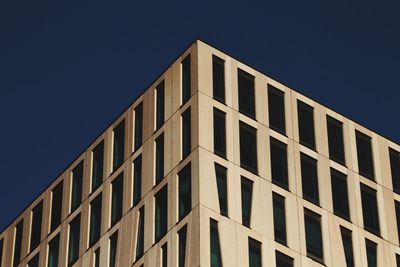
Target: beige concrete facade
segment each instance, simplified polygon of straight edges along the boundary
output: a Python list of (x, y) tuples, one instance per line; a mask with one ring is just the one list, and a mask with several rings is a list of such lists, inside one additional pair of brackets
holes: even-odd
[[(249, 266), (248, 236), (262, 243), (262, 266), (275, 266), (275, 250), (279, 251), (293, 258), (295, 267), (305, 266), (346, 266), (340, 230), (341, 225), (352, 231), (354, 263), (357, 267), (368, 266), (365, 243), (365, 237), (377, 244), (377, 259), (379, 267), (396, 267), (396, 256), (400, 251), (394, 201), (400, 201), (400, 195), (393, 192), (388, 147), (400, 152), (400, 145), (389, 140), (227, 55), (200, 40), (196, 40), (148, 89), (118, 118), (34, 201), (0, 235), (4, 245), (0, 267), (14, 266), (15, 225), (24, 220), (20, 266), (26, 266), (33, 257), (40, 253), (40, 266), (47, 266), (48, 256), (48, 242), (55, 236), (60, 234), (59, 266), (67, 266), (69, 222), (80, 214), (81, 222), (79, 258), (73, 266), (94, 266), (94, 251), (100, 248), (100, 266), (108, 267), (109, 262), (110, 236), (118, 230), (116, 266), (162, 266), (162, 255), (161, 246), (168, 242), (168, 266), (178, 266), (178, 230), (187, 224), (186, 260), (184, 266), (210, 266), (210, 217), (218, 221), (219, 239), (223, 266)], [(324, 265), (307, 256), (303, 208), (311, 210), (320, 215), (323, 241)], [(253, 173), (240, 167), (239, 121), (257, 128), (257, 148), (258, 174)], [(272, 183), (270, 157), (270, 136), (287, 144), (289, 191)], [(319, 206), (303, 199), (300, 159), (300, 151), (318, 161)], [(350, 209), (350, 222), (333, 214), (332, 191), (330, 177), (330, 167), (346, 174)], [(239, 113), (237, 73), (238, 67), (255, 77), (255, 101), (256, 120)], [(379, 215), (380, 237), (364, 229), (360, 189), (360, 183), (376, 189)], [(269, 128), (267, 84), (269, 84), (284, 92), (286, 136)], [(314, 108), (314, 117), (316, 149), (312, 150), (300, 144), (298, 130), (297, 100), (301, 100)], [(359, 174), (355, 133), (356, 129), (372, 138), (373, 163), (375, 170), (375, 182)], [(346, 166), (329, 159), (326, 114), (343, 123), (343, 132)], [(178, 172), (191, 161), (192, 211), (180, 221), (178, 217)], [(154, 195), (168, 183), (168, 232), (160, 241), (155, 243), (155, 204)], [(274, 230), (272, 196), (273, 191), (285, 197), (287, 236), (287, 247), (274, 241)], [(226, 113), (226, 159), (214, 154), (213, 133), (213, 106)], [(111, 227), (111, 182), (123, 171), (124, 175), (123, 190), (123, 214), (121, 220)], [(225, 61), (225, 105), (213, 99), (212, 60), (214, 54)], [(93, 246), (89, 247), (90, 202), (102, 193), (101, 238)], [(124, 163), (116, 170), (112, 171), (113, 128), (125, 119), (125, 150)], [(81, 205), (71, 213), (71, 170), (84, 159), (83, 199)], [(240, 175), (254, 181), (253, 188), (250, 228), (242, 225)], [(51, 191), (62, 179), (64, 183), (61, 225), (50, 233)], [(215, 162), (227, 168), (228, 217), (220, 214), (217, 187), (214, 166)], [(102, 185), (91, 193), (93, 148), (104, 140), (104, 172)], [(43, 199), (42, 233), (40, 245), (29, 253), (30, 232), (32, 220), (31, 209)], [(182, 112), (191, 107), (191, 154), (182, 160)], [(181, 85), (182, 75), (181, 60), (191, 54), (191, 98), (182, 105)], [(155, 139), (164, 133), (164, 179), (156, 185), (155, 178)], [(156, 95), (155, 88), (163, 79), (165, 83), (164, 125), (155, 130)], [(142, 172), (141, 201), (133, 206), (133, 161), (142, 154)], [(134, 133), (135, 109), (139, 103), (143, 103), (143, 141), (140, 149), (134, 150)], [(145, 206), (144, 254), (139, 260), (135, 259), (138, 231), (139, 209)]]

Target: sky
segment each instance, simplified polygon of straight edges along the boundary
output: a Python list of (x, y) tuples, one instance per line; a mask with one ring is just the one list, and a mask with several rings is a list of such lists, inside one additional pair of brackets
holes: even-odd
[(400, 124), (398, 119), (400, 90), (400, 1), (319, 1), (225, 1), (181, 1), (84, 1), (26, 1), (1, 0), (0, 8), (0, 232), (10, 223), (111, 123), (195, 38), (199, 37), (266, 74), (395, 141), (400, 142)]

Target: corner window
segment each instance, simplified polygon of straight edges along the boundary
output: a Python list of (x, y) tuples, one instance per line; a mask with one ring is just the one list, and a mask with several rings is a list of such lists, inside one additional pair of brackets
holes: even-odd
[(344, 141), (343, 136), (343, 123), (327, 115), (326, 119), (327, 119), (328, 142), (329, 152), (329, 158), (343, 165), (345, 165)]
[(41, 200), (32, 210), (32, 220), (30, 238), (30, 252), (31, 252), (40, 244), (41, 238), (42, 219), (43, 211), (43, 200)]
[(390, 165), (391, 169), (392, 183), (393, 187), (393, 191), (397, 193), (400, 193), (400, 153), (391, 148), (389, 148)]
[(89, 228), (90, 226), (89, 243), (89, 247), (93, 246), (99, 239), (100, 238), (101, 228), (102, 205), (102, 194), (100, 193), (90, 204), (90, 221)]
[(281, 142), (274, 138), (270, 137), (270, 147), (271, 169), (271, 174), (272, 182), (282, 187), (288, 191), (289, 186), (288, 181), (288, 174), (287, 151), (287, 145)]
[(50, 230), (51, 232), (55, 230), (60, 224), (61, 223), (62, 209), (63, 188), (63, 181), (62, 181), (57, 185), (56, 185), (52, 191), (52, 195), (51, 214), (51, 226)]
[(184, 58), (181, 63), (182, 77), (182, 98), (181, 96), (182, 101), (182, 105), (186, 103), (189, 99), (191, 95), (191, 59), (190, 54)]
[(225, 85), (224, 64), (224, 60), (214, 55), (212, 57), (212, 63), (213, 83), (213, 98), (218, 101), (222, 103), (225, 103)]
[(82, 198), (83, 175), (84, 167), (84, 161), (82, 160), (72, 171), (72, 179), (71, 200), (71, 213), (77, 209), (81, 204)]
[(111, 183), (112, 190), (111, 203), (111, 227), (115, 225), (121, 218), (122, 217), (123, 201), (123, 192), (124, 174), (122, 171)]
[(48, 267), (57, 267), (59, 262), (59, 252), (60, 234), (56, 234), (58, 235), (55, 237), (49, 242), (48, 247)]
[(136, 253), (136, 260), (140, 259), (144, 253), (144, 240), (145, 216), (145, 209), (143, 205), (139, 210), (139, 216), (137, 232), (137, 236)]
[(156, 130), (160, 128), (164, 123), (164, 116), (165, 96), (165, 83), (163, 79), (156, 87)]
[(226, 158), (226, 114), (220, 110), (214, 107), (213, 111), (213, 115), (214, 143), (214, 153), (224, 158)]
[(366, 251), (367, 257), (367, 261), (368, 267), (377, 267), (377, 244), (371, 240), (365, 239)]
[(371, 137), (368, 136), (356, 130), (356, 141), (357, 153), (358, 163), (359, 173), (365, 177), (371, 180), (374, 180), (374, 169), (372, 151), (371, 141)]
[(139, 149), (140, 148), (142, 144), (143, 128), (143, 102), (142, 102), (138, 104), (134, 110), (135, 115), (134, 130), (134, 149), (135, 151)]
[(168, 215), (168, 186), (166, 185), (156, 193), (155, 198), (155, 242), (157, 242), (167, 233)]
[(187, 234), (187, 225), (184, 225), (178, 232), (178, 239), (179, 237), (178, 246), (179, 244), (178, 251), (178, 267), (185, 267), (186, 256), (186, 252)]
[(342, 226), (340, 226), (341, 235), (342, 239), (343, 248), (347, 267), (354, 267), (353, 247), (352, 242), (352, 232), (346, 228)]
[(276, 267), (293, 267), (293, 265), (294, 259), (276, 250), (275, 252), (276, 260)]
[(306, 146), (314, 150), (315, 150), (315, 144), (314, 121), (314, 111), (313, 107), (310, 106), (299, 100), (297, 100), (298, 120), (299, 136), (299, 140), (301, 144)]
[(21, 250), (22, 246), (23, 228), (24, 223), (23, 219), (16, 224), (15, 229), (14, 249), (13, 264), (14, 267), (18, 266), (21, 260)]
[(220, 210), (220, 214), (224, 216), (228, 216), (228, 206), (227, 185), (227, 169), (223, 166), (216, 163), (215, 164), (215, 168), (216, 178), (218, 197)]
[(288, 244), (287, 243), (286, 228), (285, 203), (285, 198), (277, 193), (273, 192), (273, 211), (274, 229), (274, 233), (275, 241), (276, 241), (284, 245)]
[(164, 177), (164, 133), (161, 133), (157, 138), (155, 141), (155, 158), (156, 156), (155, 163), (155, 181), (157, 185)]
[(317, 164), (317, 160), (314, 159), (310, 157), (305, 154), (301, 153), (301, 170), (302, 184), (303, 198), (317, 205), (319, 205), (319, 200), (318, 179)]
[(222, 261), (220, 247), (219, 237), (218, 226), (218, 222), (215, 220), (210, 218), (210, 266), (213, 267), (222, 267)]
[(114, 171), (120, 166), (121, 166), (124, 161), (124, 157), (125, 139), (125, 120), (123, 120), (123, 121), (119, 123), (119, 125), (114, 128), (113, 133), (113, 171)]
[(361, 194), (362, 206), (364, 226), (365, 229), (379, 236), (380, 236), (380, 232), (379, 217), (377, 201), (376, 194), (376, 190), (373, 189), (363, 184), (360, 184)]
[(262, 260), (261, 247), (261, 243), (258, 241), (249, 237), (248, 239), (248, 243), (249, 263), (249, 267), (262, 267)]
[(305, 230), (306, 238), (307, 256), (321, 263), (324, 263), (323, 246), (321, 226), (321, 216), (305, 208), (304, 209)]
[(79, 213), (69, 224), (69, 235), (68, 256), (68, 266), (70, 267), (78, 260), (79, 254), (80, 235), (81, 217)]
[(183, 218), (190, 212), (192, 203), (191, 202), (191, 163), (188, 163), (184, 168), (180, 170), (178, 174), (179, 192), (179, 221)]
[(184, 159), (190, 154), (191, 150), (191, 110), (189, 106), (182, 114), (182, 160)]
[(240, 159), (241, 167), (247, 170), (256, 174), (258, 173), (257, 149), (257, 129), (252, 127), (245, 123), (240, 121), (239, 124), (240, 146)]
[(104, 140), (103, 140), (93, 149), (92, 154), (92, 192), (93, 192), (101, 185), (103, 178), (103, 171), (104, 151)]
[(268, 85), (268, 101), (269, 123), (269, 127), (274, 130), (282, 134), (285, 134), (286, 130), (285, 123), (285, 113), (284, 96), (284, 92), (280, 90), (269, 84)]
[(347, 179), (346, 175), (332, 168), (331, 169), (331, 182), (332, 192), (333, 206), (334, 214), (343, 218), (349, 221), (350, 219), (349, 205), (348, 196)]
[(116, 263), (117, 251), (118, 235), (118, 231), (117, 231), (111, 235), (109, 239), (110, 247), (110, 254), (109, 263), (109, 267), (113, 267), (117, 266)]
[(242, 176), (241, 177), (241, 193), (242, 223), (245, 226), (250, 228), (251, 215), (252, 201), (252, 197), (253, 181), (250, 180)]
[(255, 95), (254, 76), (240, 69), (238, 69), (238, 88), (239, 108), (239, 112), (253, 119), (257, 118), (256, 117), (255, 108)]

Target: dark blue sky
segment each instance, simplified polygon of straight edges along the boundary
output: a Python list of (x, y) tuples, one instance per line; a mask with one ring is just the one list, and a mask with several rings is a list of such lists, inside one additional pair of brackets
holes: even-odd
[(2, 0), (0, 4), (0, 136), (0, 230), (9, 224), (78, 154), (82, 152), (105, 127), (130, 104), (133, 99), (196, 37), (200, 37), (223, 50), (313, 98), (396, 141), (400, 141), (400, 123), (396, 123), (399, 109), (400, 55), (400, 1), (379, 1), (377, 6), (363, 1), (334, 1), (335, 5), (327, 1), (273, 1), (261, 4), (246, 2), (181, 2), (166, 1), (162, 3), (136, 4), (140, 1), (63, 1), (18, 1)]

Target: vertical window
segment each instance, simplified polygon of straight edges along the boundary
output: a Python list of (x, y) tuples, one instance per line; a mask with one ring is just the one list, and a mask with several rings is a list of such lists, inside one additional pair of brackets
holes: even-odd
[(241, 177), (241, 193), (242, 223), (245, 226), (250, 228), (251, 213), (252, 201), (252, 197), (253, 181), (250, 180), (242, 176)]
[(389, 153), (391, 170), (392, 182), (393, 187), (393, 191), (397, 193), (400, 193), (400, 153), (396, 151), (393, 149), (389, 148)]
[(0, 239), (0, 265), (1, 267), (2, 259), (3, 251), (3, 247), (4, 245), (3, 244), (4, 240), (2, 239)]
[(269, 84), (268, 85), (268, 102), (269, 120), (269, 124), (270, 128), (279, 132), (283, 134), (285, 134), (286, 129), (285, 126), (285, 113), (284, 96), (284, 92), (281, 91)]
[(100, 237), (101, 230), (102, 202), (102, 194), (99, 194), (90, 204), (90, 212), (91, 210), (90, 219), (90, 226), (89, 243), (89, 247), (90, 247), (96, 243)]
[(314, 112), (313, 107), (310, 106), (299, 100), (297, 100), (298, 117), (299, 139), (300, 143), (310, 148), (315, 150), (315, 144), (314, 123)]
[(216, 179), (218, 195), (220, 211), (221, 215), (226, 216), (228, 216), (228, 207), (227, 186), (227, 169), (223, 166), (216, 163), (215, 164)]
[(246, 124), (240, 121), (239, 125), (240, 131), (240, 157), (241, 167), (242, 167), (256, 174), (257, 174), (258, 170), (257, 153), (257, 130), (249, 125)]
[(164, 133), (163, 133), (159, 135), (155, 141), (155, 152), (156, 156), (155, 169), (155, 180), (157, 185), (163, 178), (164, 176)]
[(139, 203), (139, 202), (141, 198), (141, 193), (142, 173), (142, 155), (138, 155), (140, 156), (137, 156), (133, 163), (134, 167), (134, 174), (133, 180), (134, 178), (133, 185), (133, 204), (134, 206)]
[(135, 151), (140, 148), (141, 144), (142, 146), (143, 119), (143, 102), (142, 102), (138, 104), (134, 110), (135, 112), (135, 120), (134, 139), (134, 149)]
[(103, 171), (104, 151), (104, 140), (103, 140), (93, 149), (92, 154), (93, 159), (92, 166), (92, 192), (93, 192), (101, 185), (103, 178)]
[(28, 263), (28, 267), (39, 267), (39, 253), (35, 255)]
[(305, 208), (304, 210), (305, 230), (306, 238), (307, 256), (319, 262), (323, 263), (324, 256), (323, 255), (323, 245), (321, 227), (321, 216)]
[(212, 57), (212, 62), (213, 82), (213, 98), (218, 101), (222, 103), (225, 103), (225, 85), (224, 64), (224, 60), (214, 55)]
[(165, 83), (163, 79), (156, 87), (156, 129), (158, 129), (163, 125), (164, 121), (164, 116), (165, 88)]
[(184, 111), (182, 114), (182, 159), (186, 158), (190, 153), (191, 151), (191, 111), (190, 107)]
[(80, 233), (80, 231), (81, 217), (79, 213), (69, 224), (69, 235), (68, 256), (68, 265), (69, 267), (73, 265), (77, 260), (79, 256)]
[(187, 234), (187, 225), (184, 225), (178, 232), (179, 241), (178, 258), (178, 267), (185, 267), (186, 250)]
[(277, 193), (273, 192), (273, 211), (274, 227), (274, 231), (275, 241), (276, 241), (284, 245), (288, 244), (287, 243), (286, 229), (285, 208), (285, 198)]
[(400, 202), (399, 202), (395, 200), (395, 211), (396, 217), (397, 229), (399, 241), (400, 243)]
[(95, 262), (94, 267), (100, 267), (100, 248), (97, 248), (94, 253), (94, 260)]
[(372, 138), (356, 130), (356, 141), (357, 153), (358, 163), (359, 173), (367, 178), (371, 180), (374, 180), (374, 169), (372, 153), (371, 139)]
[(111, 182), (112, 188), (112, 197), (111, 202), (112, 200), (111, 207), (111, 227), (115, 225), (121, 218), (122, 217), (123, 201), (123, 191), (124, 173), (122, 172)]
[(258, 241), (249, 237), (248, 239), (248, 243), (249, 263), (249, 267), (261, 267), (262, 265), (261, 247), (261, 243)]
[(398, 254), (396, 254), (396, 266), (399, 267), (400, 267), (400, 255)]
[(162, 253), (162, 267), (168, 267), (168, 244), (167, 242), (161, 247)]
[(181, 63), (182, 71), (182, 105), (187, 102), (191, 95), (191, 59), (190, 54), (184, 58)]
[(110, 245), (110, 254), (109, 263), (109, 267), (115, 267), (116, 265), (117, 248), (118, 238), (118, 231), (114, 232), (109, 239)]
[(226, 118), (225, 120), (226, 114), (220, 110), (214, 107), (213, 111), (214, 137), (214, 153), (224, 158), (226, 158)]
[(368, 267), (377, 267), (377, 244), (371, 240), (365, 239), (366, 247), (367, 261)]
[(344, 165), (345, 163), (344, 143), (343, 134), (343, 123), (327, 115), (327, 125), (328, 137), (329, 157), (330, 159), (335, 161)]
[(143, 206), (139, 209), (139, 213), (138, 230), (137, 235), (136, 254), (136, 260), (138, 260), (143, 255), (144, 251), (144, 227), (145, 211), (144, 206)]
[(363, 184), (360, 184), (361, 194), (362, 206), (363, 214), (364, 228), (369, 231), (379, 236), (380, 234), (379, 216), (378, 209), (376, 194), (376, 190), (373, 189)]
[(189, 163), (178, 173), (179, 181), (179, 221), (183, 218), (190, 212), (191, 208), (191, 164)]
[(288, 190), (289, 187), (288, 182), (288, 174), (287, 151), (287, 145), (281, 142), (274, 138), (270, 137), (270, 146), (271, 168), (271, 172), (272, 182)]
[(55, 237), (49, 242), (48, 247), (49, 250), (48, 255), (48, 267), (56, 267), (58, 266), (59, 258), (59, 248), (60, 234), (56, 234), (58, 235)]
[(319, 199), (318, 182), (317, 161), (314, 159), (302, 153), (301, 154), (301, 170), (302, 182), (303, 198), (317, 205), (319, 205)]
[(14, 250), (13, 265), (15, 267), (20, 263), (21, 257), (22, 238), (23, 232), (23, 227), (24, 223), (23, 220), (21, 220), (16, 224), (15, 229)]
[(168, 187), (167, 185), (160, 189), (155, 196), (155, 242), (157, 242), (165, 235), (167, 231), (168, 215)]
[(71, 213), (77, 209), (80, 205), (82, 200), (82, 193), (83, 179), (84, 161), (82, 160), (72, 171), (72, 179), (71, 200)]
[(42, 199), (32, 210), (32, 220), (30, 238), (30, 252), (31, 252), (40, 244), (41, 238), (42, 219), (43, 209), (43, 201)]
[(353, 267), (354, 265), (353, 253), (352, 236), (352, 232), (342, 226), (340, 226), (341, 235), (342, 239), (343, 248), (347, 267)]
[(210, 217), (210, 266), (213, 267), (222, 267), (222, 263), (219, 238), (218, 226), (218, 222)]
[(51, 226), (50, 230), (51, 232), (57, 228), (60, 224), (61, 222), (62, 208), (63, 188), (63, 181), (62, 181), (57, 185), (56, 185), (52, 191), (52, 195), (51, 216)]
[(239, 108), (239, 112), (253, 119), (257, 118), (256, 117), (255, 108), (255, 95), (254, 76), (240, 69), (238, 69), (238, 86)]
[(333, 206), (334, 214), (339, 216), (347, 220), (350, 220), (349, 206), (348, 195), (347, 183), (347, 179), (346, 175), (332, 168), (331, 169), (331, 182), (332, 190)]
[(275, 252), (276, 260), (276, 267), (293, 267), (293, 265), (294, 259), (276, 250)]
[(125, 137), (125, 120), (121, 122), (114, 128), (113, 133), (113, 171), (114, 171), (120, 166), (121, 166), (124, 160)]

